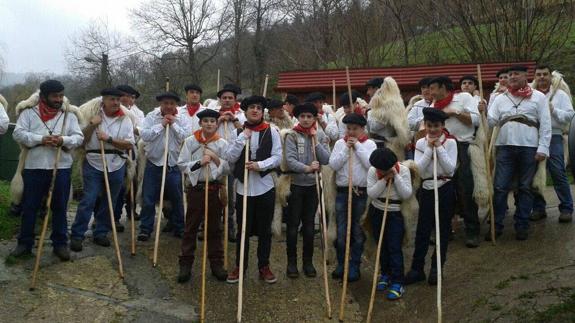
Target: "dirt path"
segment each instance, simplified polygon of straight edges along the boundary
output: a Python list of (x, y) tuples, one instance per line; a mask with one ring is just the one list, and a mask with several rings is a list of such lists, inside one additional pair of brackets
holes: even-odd
[[(29, 292), (28, 288), (33, 259), (25, 260), (11, 266), (0, 261), (0, 321), (71, 322), (81, 321), (98, 322), (178, 322), (198, 320), (196, 315), (200, 289), (200, 261), (195, 263), (191, 283), (182, 285), (175, 283), (180, 240), (167, 235), (162, 235), (157, 269), (151, 266), (152, 243), (138, 243), (137, 255), (133, 257), (129, 254), (129, 231), (120, 234), (126, 277), (122, 282), (118, 277), (113, 249), (99, 247), (86, 240), (82, 253), (73, 253), (73, 262), (61, 263), (51, 254), (49, 241), (44, 253), (37, 291)], [(575, 226), (557, 223), (557, 199), (550, 188), (547, 193), (549, 204), (548, 219), (532, 225), (529, 240), (524, 242), (515, 241), (510, 215), (503, 236), (496, 246), (483, 242), (479, 248), (471, 250), (464, 247), (461, 234), (451, 243), (445, 273), (443, 308), (445, 322), (524, 322), (551, 315), (557, 322), (575, 320), (575, 314), (564, 305), (575, 299)], [(258, 279), (256, 266), (255, 243), (252, 244), (245, 286), (243, 318), (245, 322), (327, 322), (320, 263), (319, 240), (316, 239), (315, 265), (320, 275), (313, 279), (302, 277), (293, 281), (285, 276), (285, 241), (273, 241), (271, 265), (278, 278), (277, 284), (268, 285)], [(436, 320), (435, 289), (424, 283), (408, 287), (403, 299), (396, 302), (386, 301), (383, 294), (377, 294), (373, 321), (432, 322)], [(207, 300), (206, 314), (208, 322), (235, 322), (238, 286), (217, 282), (210, 274), (207, 278)], [(371, 285), (372, 260), (366, 259), (362, 266), (362, 280), (349, 285), (349, 297), (346, 307), (346, 322), (361, 322), (365, 320)], [(333, 322), (337, 321), (341, 285), (330, 279)], [(0, 241), (0, 256), (4, 259), (16, 241)], [(412, 247), (408, 246), (404, 251), (406, 269), (411, 263)], [(234, 248), (230, 247), (230, 260), (234, 260)]]

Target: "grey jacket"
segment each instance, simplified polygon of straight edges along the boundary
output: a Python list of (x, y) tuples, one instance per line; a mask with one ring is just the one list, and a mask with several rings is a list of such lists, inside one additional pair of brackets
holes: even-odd
[[(311, 138), (294, 131), (286, 135), (285, 144), (285, 153), (288, 170), (293, 173), (292, 175), (292, 184), (300, 186), (310, 186), (315, 185), (315, 175), (312, 173), (304, 173), (305, 169), (305, 166), (309, 166), (313, 161), (312, 142)], [(330, 154), (329, 147), (325, 142), (324, 138), (325, 134), (318, 131), (317, 138), (317, 143), (315, 150), (318, 160), (321, 165), (327, 165), (329, 162), (329, 158)]]

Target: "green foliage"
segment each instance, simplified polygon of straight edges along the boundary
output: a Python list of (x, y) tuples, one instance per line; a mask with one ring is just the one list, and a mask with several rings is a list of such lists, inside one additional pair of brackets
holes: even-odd
[(0, 181), (0, 240), (11, 239), (16, 232), (21, 218), (12, 216), (9, 211), (10, 207), (10, 196), (9, 183), (5, 181)]

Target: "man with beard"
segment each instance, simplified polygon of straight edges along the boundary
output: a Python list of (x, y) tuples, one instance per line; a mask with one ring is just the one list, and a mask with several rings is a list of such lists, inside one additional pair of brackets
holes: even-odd
[[(573, 109), (571, 98), (565, 91), (559, 88), (560, 84), (552, 84), (552, 76), (550, 67), (546, 65), (540, 65), (536, 67), (533, 87), (544, 94), (549, 102), (549, 108), (551, 116), (552, 134), (549, 149), (549, 157), (546, 163), (547, 170), (552, 178), (555, 191), (560, 202), (558, 207), (560, 212), (559, 221), (564, 223), (572, 221), (573, 205), (573, 200), (565, 168), (563, 138), (563, 129), (568, 127), (575, 113)], [(534, 191), (533, 210), (529, 220), (536, 221), (546, 218), (546, 202), (544, 196)]]
[(70, 194), (72, 157), (71, 150), (81, 145), (83, 140), (83, 136), (77, 118), (64, 95), (64, 87), (58, 80), (48, 80), (40, 84), (40, 92), (18, 105), (16, 111), (20, 112), (13, 135), (14, 140), (23, 146), (26, 151), (24, 165), (22, 172), (23, 186), (22, 215), (17, 247), (11, 252), (11, 256), (18, 257), (29, 255), (34, 244), (34, 229), (37, 212), (41, 207), (43, 199), (48, 193), (53, 175), (58, 147), (62, 149), (55, 178), (51, 202), (52, 220), (52, 232), (51, 237), (54, 253), (61, 261), (67, 261), (71, 258), (68, 246), (66, 211)]
[[(245, 128), (230, 145), (224, 158), (235, 165), (234, 174), (237, 180), (236, 189), (236, 211), (238, 228), (246, 224), (246, 237), (245, 241), (244, 266), (241, 270), (247, 270), (250, 236), (258, 235), (258, 249), (257, 254), (258, 260), (259, 278), (272, 285), (278, 280), (270, 269), (269, 258), (271, 250), (271, 225), (274, 212), (275, 190), (271, 172), (280, 165), (282, 154), (281, 140), (278, 132), (264, 121), (264, 111), (268, 101), (262, 96), (251, 96), (242, 101), (241, 107), (246, 116)], [(239, 279), (239, 269), (241, 242), (241, 229), (238, 229), (236, 250), (236, 267), (228, 276), (227, 283), (237, 283)], [(247, 194), (247, 208), (246, 223), (242, 223), (243, 195)], [(247, 187), (248, 191), (244, 193), (244, 171), (249, 171), (248, 183)], [(246, 152), (246, 140), (250, 140), (250, 151)], [(245, 164), (245, 153), (249, 154), (249, 162)]]
[[(99, 109), (95, 115), (91, 117), (89, 124), (84, 129), (84, 146), (86, 154), (82, 167), (83, 185), (83, 196), (78, 206), (74, 223), (71, 230), (71, 250), (77, 252), (82, 251), (82, 242), (93, 211), (96, 225), (93, 235), (93, 243), (105, 247), (111, 246), (107, 235), (111, 229), (108, 206), (105, 195), (98, 208), (94, 211), (98, 197), (109, 188), (112, 201), (117, 202), (124, 180), (126, 169), (127, 150), (132, 149), (135, 142), (132, 120), (126, 115), (120, 104), (120, 99), (122, 92), (116, 89), (110, 88), (101, 91), (102, 98), (99, 102)], [(104, 142), (104, 151), (108, 169), (104, 168), (100, 147), (101, 142)], [(108, 173), (109, 186), (107, 189), (104, 182), (104, 172)]]
[[(529, 215), (533, 205), (532, 182), (537, 169), (537, 163), (544, 160), (549, 156), (549, 149), (552, 133), (551, 117), (548, 100), (544, 94), (531, 88), (527, 81), (527, 66), (516, 65), (509, 68), (509, 85), (507, 90), (504, 94), (497, 96), (488, 112), (488, 122), (491, 127), (498, 125), (500, 129), (495, 144), (497, 151), (494, 179), (494, 193), (493, 200), (495, 217), (496, 237), (501, 235), (503, 231), (503, 222), (507, 207), (507, 200), (514, 176), (519, 179), (516, 197), (515, 229), (517, 240), (524, 240), (528, 239)], [(489, 241), (492, 237), (488, 234), (485, 239)]]

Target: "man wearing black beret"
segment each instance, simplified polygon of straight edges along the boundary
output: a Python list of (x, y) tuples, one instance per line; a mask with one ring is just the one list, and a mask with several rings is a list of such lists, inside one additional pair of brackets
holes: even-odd
[(145, 115), (142, 110), (138, 108), (136, 104), (136, 100), (140, 97), (140, 93), (130, 85), (119, 85), (115, 88), (123, 93), (120, 98), (121, 104), (127, 108), (132, 114), (135, 118), (136, 123), (135, 128), (136, 132), (138, 132), (136, 128), (140, 126), (144, 119)]
[(371, 99), (375, 93), (381, 86), (383, 84), (384, 80), (382, 77), (375, 77), (377, 78), (373, 78), (367, 81), (365, 85), (367, 89), (367, 94)]
[(317, 118), (318, 126), (318, 131), (325, 132), (326, 136), (325, 138), (335, 142), (339, 137), (336, 118), (335, 117), (335, 112), (329, 105), (325, 105), (326, 96), (320, 92), (312, 92), (306, 97), (305, 101), (313, 104), (316, 108), (318, 112)]
[(190, 134), (199, 129), (200, 127), (200, 123), (198, 118), (196, 114), (206, 108), (201, 104), (201, 96), (203, 92), (202, 88), (198, 85), (194, 84), (189, 84), (185, 86), (185, 92), (186, 100), (185, 104), (179, 107), (179, 112), (186, 121), (186, 122), (190, 128), (188, 130)]

